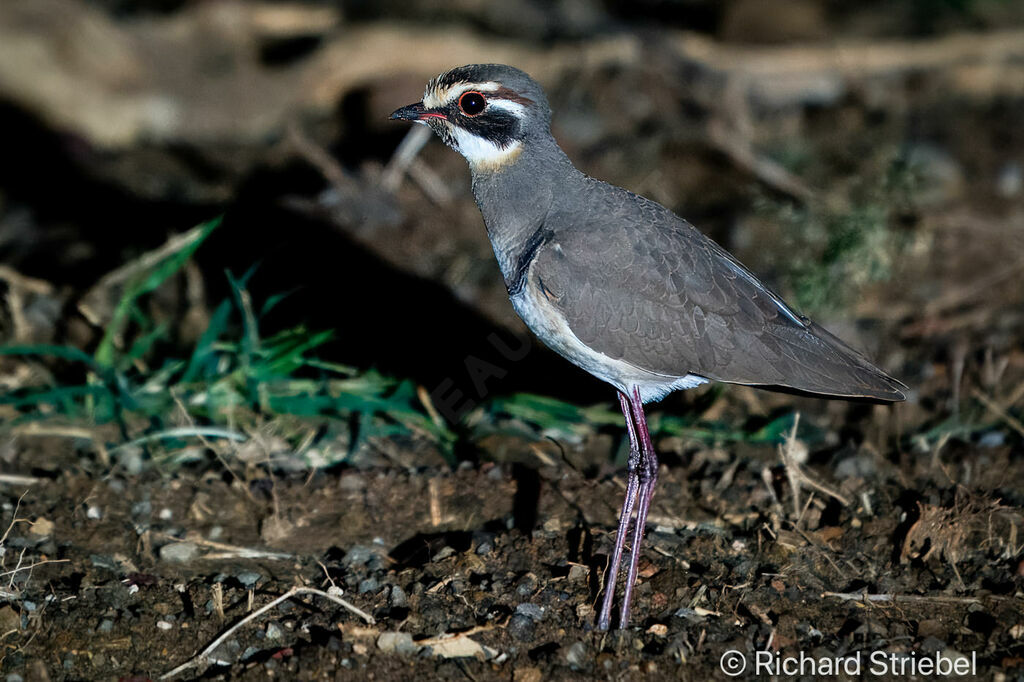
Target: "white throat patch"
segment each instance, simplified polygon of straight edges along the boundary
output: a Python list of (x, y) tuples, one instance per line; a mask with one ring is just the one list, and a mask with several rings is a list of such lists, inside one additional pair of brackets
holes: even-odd
[(474, 170), (496, 170), (514, 161), (522, 151), (521, 142), (517, 141), (504, 148), (488, 140), (476, 136), (457, 126), (450, 126), (451, 132), (458, 146), (458, 150), (467, 160)]

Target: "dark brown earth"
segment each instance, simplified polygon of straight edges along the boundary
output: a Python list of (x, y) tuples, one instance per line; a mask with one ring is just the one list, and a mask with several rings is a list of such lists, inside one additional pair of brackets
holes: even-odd
[[(818, 679), (838, 660), (845, 679), (905, 679), (936, 659), (998, 682), (1024, 678), (1024, 95), (1024, 17), (1019, 3), (931, 0), (849, 3), (814, 0), (761, 0), (534, 3), (289, 3), (27, 0), (0, 4), (0, 345), (58, 344), (97, 354), (126, 284), (114, 275), (201, 221), (224, 213), (224, 222), (181, 271), (138, 301), (138, 316), (164, 326), (165, 336), (123, 370), (133, 378), (156, 376), (170, 359), (188, 357), (235, 277), (259, 264), (247, 288), (254, 308), (282, 293), (289, 296), (259, 323), (264, 340), (280, 329), (336, 330), (321, 359), (408, 381), (416, 415), (448, 435), (414, 427), (360, 439), (365, 423), (337, 410), (305, 417), (256, 405), (205, 414), (180, 402), (162, 414), (131, 413), (121, 421), (21, 400), (27, 391), (96, 381), (82, 366), (48, 356), (0, 355), (0, 671), (7, 681), (207, 679), (721, 680), (736, 651), (747, 665), (737, 676)], [(495, 352), (494, 339), (521, 336), (472, 198), (464, 160), (431, 142), (404, 175), (384, 172), (404, 134), (385, 115), (417, 98), (428, 76), (467, 60), (506, 60), (534, 72), (551, 94), (555, 134), (582, 170), (663, 202), (712, 235), (788, 299), (910, 386), (907, 403), (894, 406), (833, 402), (738, 387), (701, 387), (650, 408), (661, 468), (629, 627), (605, 634), (592, 630), (624, 486), (624, 436), (611, 391), (535, 344), (514, 360)], [(231, 427), (245, 442), (141, 440), (170, 428)], [(340, 589), (351, 608), (307, 591), (254, 616), (254, 611), (296, 588)], [(810, 656), (819, 670), (756, 669), (758, 651), (777, 665)], [(124, 353), (142, 333), (128, 324), (113, 344)], [(518, 393), (555, 397), (559, 403), (515, 403)], [(763, 434), (798, 414), (800, 430)], [(482, 385), (470, 370), (498, 362)], [(454, 388), (466, 411), (444, 407)]]
[[(9, 626), (4, 668), (37, 679), (108, 679), (134, 675), (155, 678), (187, 660), (248, 611), (295, 586), (342, 587), (349, 602), (375, 617), (375, 625), (320, 597), (300, 596), (239, 629), (211, 658), (186, 674), (243, 679), (455, 678), (524, 680), (592, 675), (608, 679), (717, 677), (718, 660), (728, 650), (850, 657), (880, 651), (911, 657), (977, 655), (978, 674), (1017, 668), (1022, 660), (1020, 494), (1013, 482), (1024, 479), (1024, 465), (1007, 445), (885, 455), (869, 445), (814, 454), (806, 471), (837, 494), (808, 493), (797, 515), (779, 454), (771, 446), (687, 450), (687, 457), (662, 470), (629, 630), (595, 633), (593, 620), (623, 484), (621, 474), (583, 475), (566, 461), (466, 464), (455, 470), (385, 466), (235, 480), (217, 469), (126, 475), (86, 471), (65, 444), (36, 440), (33, 452), (65, 452), (61, 460), (35, 472), (41, 478), (23, 497), (17, 516), (34, 523), (14, 525), (5, 543), (5, 565), (42, 564), (9, 575), (20, 608), (4, 607)], [(449, 634), (463, 646), (457, 659), (419, 642)], [(244, 557), (245, 547), (285, 555), (275, 559)], [(5, 519), (9, 522), (19, 494), (5, 494)]]

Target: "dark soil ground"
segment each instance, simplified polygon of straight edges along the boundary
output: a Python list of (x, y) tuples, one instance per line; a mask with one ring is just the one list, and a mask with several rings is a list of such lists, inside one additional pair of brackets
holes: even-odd
[[(986, 677), (1024, 665), (1020, 522), (1024, 465), (1007, 445), (949, 448), (939, 453), (899, 452), (891, 459), (869, 448), (839, 448), (813, 458), (806, 472), (834, 487), (834, 495), (808, 490), (797, 512), (775, 447), (689, 450), (662, 472), (629, 629), (595, 633), (593, 623), (622, 489), (621, 473), (588, 474), (547, 456), (532, 463), (463, 465), (455, 470), (382, 466), (238, 480), (215, 468), (133, 476), (87, 469), (66, 442), (41, 439), (16, 459), (50, 463), (33, 471), (41, 480), (22, 499), (16, 515), (34, 523), (14, 525), (5, 543), (9, 585), (21, 608), (4, 607), (6, 650), (3, 667), (28, 679), (154, 679), (189, 659), (248, 612), (295, 586), (342, 587), (349, 602), (373, 616), (373, 624), (318, 596), (301, 595), (242, 627), (185, 678), (383, 679), (446, 678), (535, 680), (553, 678), (720, 678), (719, 660), (728, 650), (856, 659), (881, 651), (909, 661), (936, 655), (976, 660), (977, 673)], [(448, 658), (436, 638), (448, 635), (458, 644), (458, 658)], [(10, 522), (19, 494), (5, 493), (4, 518)]]
[[(187, 358), (231, 292), (224, 271), (239, 275), (258, 263), (241, 308), (289, 295), (260, 321), (264, 340), (281, 329), (337, 330), (320, 359), (406, 380), (417, 426), (364, 435), (376, 416), (330, 409), (304, 416), (254, 400), (204, 412), (178, 396), (168, 410), (101, 419), (90, 397), (32, 402), (32, 390), (96, 384), (96, 376), (64, 357), (0, 354), (0, 671), (11, 681), (188, 679), (627, 679), (820, 678), (843, 665), (839, 679), (928, 679), (932, 660), (999, 682), (1024, 678), (1024, 94), (1006, 72), (1020, 76), (1020, 49), (1006, 34), (1024, 21), (1015, 2), (786, 2), (768, 19), (762, 2), (558, 3), (559, 12), (534, 11), (539, 3), (455, 3), (340, 3), (291, 3), (288, 13), (261, 2), (0, 2), (0, 43), (51, 59), (35, 79), (13, 80), (0, 58), (0, 123), (7, 158), (0, 162), (0, 339), (8, 346), (72, 347), (94, 358), (107, 340), (123, 356), (142, 338), (158, 339), (118, 370), (152, 395), (168, 391), (169, 358)], [(661, 466), (629, 627), (603, 634), (593, 628), (624, 488), (624, 436), (610, 390), (536, 345), (512, 363), (496, 359), (492, 334), (521, 336), (471, 195), (464, 161), (435, 142), (424, 148), (405, 179), (388, 189), (381, 173), (405, 132), (386, 122), (386, 113), (420, 97), (425, 59), (447, 61), (451, 29), (477, 58), (512, 55), (543, 78), (555, 110), (554, 132), (581, 169), (666, 203), (712, 235), (785, 296), (910, 386), (907, 402), (893, 406), (832, 402), (741, 387), (701, 387), (651, 408)], [(137, 299), (129, 325), (112, 322), (127, 280), (109, 277), (193, 225), (223, 212), (226, 220), (177, 274)], [(109, 112), (129, 108), (134, 94), (177, 106), (188, 126), (128, 129)], [(229, 428), (245, 442), (155, 440), (172, 429)], [(256, 610), (297, 587), (343, 590), (342, 603), (306, 591), (256, 615)], [(481, 390), (466, 367), (483, 359), (503, 363)], [(454, 387), (475, 404), (465, 413), (436, 412)], [(821, 667), (755, 669), (758, 653), (775, 667), (804, 655)], [(822, 50), (849, 38), (834, 69), (821, 69)], [(799, 437), (763, 431), (799, 414)], [(546, 408), (511, 397), (521, 393), (556, 397)], [(76, 83), (97, 95), (64, 101)], [(413, 13), (393, 22), (396, 4)]]

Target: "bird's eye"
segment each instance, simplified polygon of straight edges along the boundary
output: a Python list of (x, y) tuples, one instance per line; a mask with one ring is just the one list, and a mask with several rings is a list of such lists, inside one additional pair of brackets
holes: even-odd
[(461, 111), (468, 116), (475, 116), (481, 114), (484, 110), (486, 105), (486, 101), (482, 93), (471, 91), (463, 94), (460, 98), (458, 103)]

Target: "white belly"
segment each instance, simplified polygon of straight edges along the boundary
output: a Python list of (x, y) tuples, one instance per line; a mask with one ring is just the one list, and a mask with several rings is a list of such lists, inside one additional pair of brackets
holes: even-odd
[(573, 363), (627, 395), (631, 395), (634, 387), (638, 388), (643, 402), (658, 401), (672, 391), (690, 388), (708, 382), (706, 378), (690, 374), (679, 376), (669, 376), (648, 371), (621, 360), (615, 359), (592, 349), (582, 343), (569, 327), (564, 318), (544, 295), (528, 282), (520, 294), (511, 299), (514, 308), (534, 334), (548, 346)]

